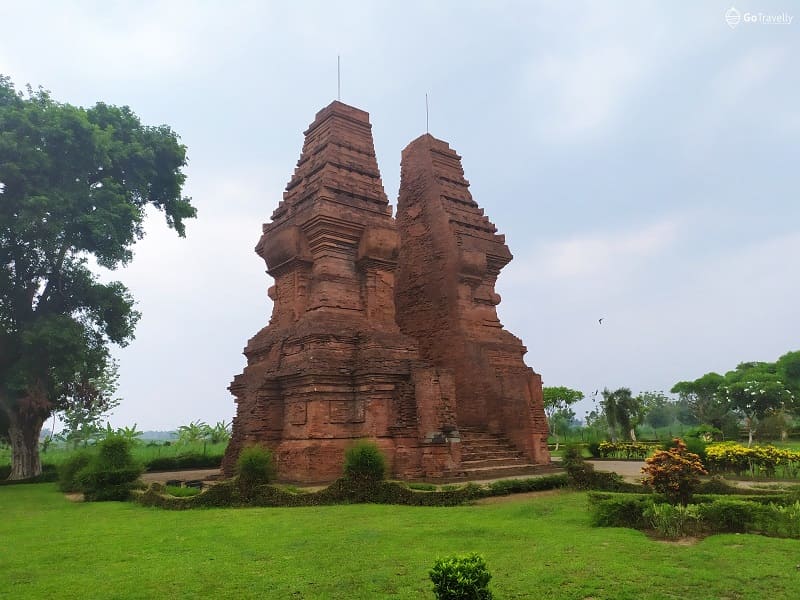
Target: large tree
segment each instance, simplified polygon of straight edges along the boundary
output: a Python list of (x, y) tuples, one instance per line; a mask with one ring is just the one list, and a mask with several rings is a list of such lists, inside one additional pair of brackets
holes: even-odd
[(672, 393), (678, 394), (680, 399), (688, 406), (691, 413), (699, 423), (709, 424), (723, 430), (725, 419), (729, 412), (729, 405), (725, 396), (721, 390), (725, 383), (725, 378), (717, 373), (711, 372), (693, 381), (682, 381), (675, 384), (671, 390)]
[(0, 424), (12, 446), (12, 479), (26, 479), (41, 473), (38, 440), (43, 422), (51, 413), (79, 404), (103, 403), (108, 399), (99, 383), (110, 367), (110, 344), (124, 345), (131, 339), (139, 315), (129, 292), (120, 282), (101, 283), (90, 269), (89, 259), (110, 270), (131, 261), (133, 243), (142, 238), (146, 206), (150, 205), (164, 212), (168, 225), (184, 236), (184, 220), (197, 214), (189, 199), (181, 196), (187, 152), (169, 126), (145, 127), (130, 109), (99, 103), (88, 109), (57, 102), (44, 89), (17, 92), (9, 78), (0, 75), (0, 416)]
[(620, 388), (613, 391), (604, 388), (602, 394), (603, 398), (602, 403), (612, 441), (616, 441), (618, 428), (624, 435), (630, 436), (631, 441), (636, 442), (636, 428), (642, 420), (644, 409), (641, 398), (633, 396), (630, 388)]
[[(788, 381), (780, 375), (777, 363), (756, 362), (740, 363), (735, 370), (726, 373), (725, 378), (726, 382), (722, 389), (732, 409), (742, 415), (748, 432), (748, 446), (752, 445), (754, 433), (759, 422), (770, 416), (784, 415), (795, 410), (795, 396)], [(781, 419), (785, 423), (787, 419)]]

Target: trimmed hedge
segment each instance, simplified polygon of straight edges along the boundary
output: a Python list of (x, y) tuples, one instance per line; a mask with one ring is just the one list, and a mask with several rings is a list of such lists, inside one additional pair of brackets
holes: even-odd
[(521, 493), (540, 491), (563, 488), (569, 486), (569, 477), (564, 474), (551, 475), (536, 478), (516, 479), (505, 479), (492, 482), (488, 484), (488, 489), (484, 492), (486, 497), (491, 496), (500, 496)]
[(623, 527), (646, 529), (653, 527), (664, 537), (675, 537), (682, 534), (751, 533), (800, 539), (800, 502), (795, 494), (752, 495), (738, 495), (734, 498), (716, 495), (695, 495), (693, 504), (686, 507), (672, 507), (673, 515), (661, 514), (667, 505), (659, 495), (625, 494), (602, 492), (589, 492), (590, 519), (594, 526)]
[(593, 526), (604, 527), (627, 527), (639, 529), (645, 528), (647, 523), (645, 516), (645, 510), (653, 503), (653, 494), (614, 493), (610, 492), (590, 492), (588, 496), (590, 511), (590, 519)]
[(145, 467), (148, 472), (159, 471), (172, 471), (192, 469), (209, 469), (220, 468), (222, 463), (223, 455), (211, 455), (187, 454), (185, 455), (170, 457), (160, 457), (152, 459), (145, 463)]
[(595, 470), (594, 466), (583, 459), (580, 449), (576, 446), (570, 445), (565, 450), (562, 460), (562, 464), (566, 471), (572, 487), (579, 490), (600, 490), (607, 491), (640, 493), (644, 491), (643, 486), (625, 482), (621, 476), (612, 472), (600, 472)]
[(438, 491), (421, 491), (413, 490), (403, 483), (394, 481), (367, 481), (344, 478), (338, 479), (325, 489), (315, 492), (292, 491), (279, 486), (267, 484), (255, 487), (248, 495), (243, 494), (235, 478), (222, 482), (211, 487), (200, 494), (189, 498), (178, 498), (165, 495), (163, 486), (153, 483), (147, 490), (134, 492), (133, 499), (143, 505), (177, 510), (206, 507), (239, 507), (252, 506), (285, 507), (364, 503), (391, 504), (415, 506), (455, 506), (481, 498), (521, 492), (539, 491), (562, 488), (569, 484), (566, 475), (552, 475), (538, 478), (508, 480), (494, 482), (485, 487), (472, 483), (457, 488)]

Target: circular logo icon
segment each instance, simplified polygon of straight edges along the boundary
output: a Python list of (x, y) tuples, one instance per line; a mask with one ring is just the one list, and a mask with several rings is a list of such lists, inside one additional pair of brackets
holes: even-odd
[(741, 21), (741, 13), (733, 6), (725, 12), (725, 20), (729, 27), (732, 29), (736, 28)]

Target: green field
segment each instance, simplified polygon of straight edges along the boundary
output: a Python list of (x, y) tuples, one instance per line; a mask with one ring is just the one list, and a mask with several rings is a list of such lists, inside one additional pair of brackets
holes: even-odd
[(372, 598), (433, 598), (427, 572), (437, 556), (474, 551), (483, 554), (493, 575), (492, 588), (497, 598), (622, 599), (797, 598), (799, 541), (747, 535), (717, 535), (688, 546), (657, 542), (634, 530), (589, 527), (585, 494), (565, 491), (501, 503), (451, 508), (429, 508), (367, 505), (282, 509), (217, 509), (171, 512), (125, 503), (73, 503), (57, 492), (53, 484), (0, 486), (0, 540), (0, 597), (5, 598)]
[[(156, 458), (182, 456), (190, 454), (205, 456), (222, 455), (227, 447), (227, 442), (217, 443), (217, 444), (198, 442), (187, 444), (181, 444), (176, 442), (168, 446), (161, 444), (152, 445), (141, 443), (135, 444), (132, 448), (133, 457), (138, 461), (144, 463)], [(76, 451), (62, 447), (51, 447), (45, 452), (40, 452), (41, 463), (60, 465)], [(7, 446), (0, 446), (0, 465), (11, 465), (11, 449)], [(92, 450), (95, 446), (89, 446), (88, 450)]]

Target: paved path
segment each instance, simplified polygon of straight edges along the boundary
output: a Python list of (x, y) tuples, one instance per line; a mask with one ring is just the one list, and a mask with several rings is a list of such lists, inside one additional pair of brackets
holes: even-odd
[[(221, 471), (217, 469), (204, 469), (200, 470), (192, 470), (153, 472), (144, 473), (141, 478), (144, 482), (158, 482), (163, 483), (169, 480), (198, 480), (217, 479), (221, 477)], [(615, 472), (626, 478), (637, 479), (641, 477), (641, 468), (646, 463), (639, 461), (610, 461), (606, 460), (598, 461), (589, 460), (588, 462), (594, 465), (596, 470)], [(520, 475), (508, 477), (514, 479), (553, 474), (551, 472), (538, 475)], [(491, 478), (479, 481), (485, 483), (505, 478)], [(309, 487), (320, 487), (318, 485)]]
[(620, 475), (627, 480), (634, 480), (638, 481), (642, 476), (641, 468), (645, 465), (645, 461), (624, 461), (602, 460), (588, 460), (587, 462), (593, 465), (597, 471), (601, 471), (614, 472)]
[(202, 470), (185, 470), (179, 471), (147, 472), (140, 477), (145, 483), (155, 482), (164, 483), (170, 480), (179, 480), (184, 481), (214, 479), (221, 477), (220, 469), (204, 469)]

